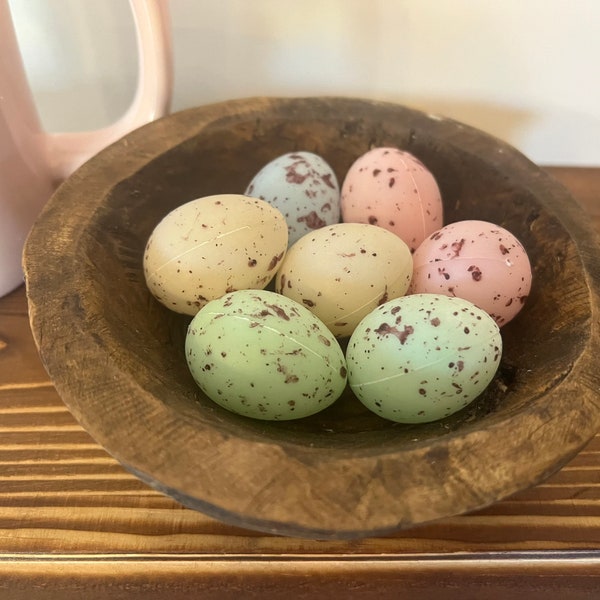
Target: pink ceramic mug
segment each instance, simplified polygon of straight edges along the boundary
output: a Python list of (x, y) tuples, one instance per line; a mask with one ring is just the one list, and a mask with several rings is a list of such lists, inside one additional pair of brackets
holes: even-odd
[(25, 239), (37, 215), (57, 185), (91, 156), (129, 131), (166, 113), (170, 106), (172, 83), (171, 42), (166, 0), (129, 0), (135, 21), (139, 56), (138, 86), (132, 105), (122, 118), (106, 128), (88, 132), (61, 134), (47, 134), (42, 129), (27, 82), (8, 6), (8, 0), (0, 0), (0, 298), (23, 283), (21, 256)]

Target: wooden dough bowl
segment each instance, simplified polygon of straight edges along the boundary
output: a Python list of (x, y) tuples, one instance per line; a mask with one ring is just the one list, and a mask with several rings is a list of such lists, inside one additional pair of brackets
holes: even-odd
[[(543, 480), (575, 455), (599, 429), (599, 245), (584, 215), (564, 188), (508, 144), (460, 123), (392, 104), (345, 98), (254, 98), (209, 105), (176, 113), (134, 131), (86, 163), (59, 188), (35, 224), (26, 246), (24, 262), (32, 328), (43, 361), (60, 395), (84, 428), (129, 470), (148, 484), (192, 508), (229, 523), (266, 532), (321, 539), (348, 539), (386, 533), (480, 508)], [(511, 230), (525, 245), (534, 269), (533, 291), (519, 316), (503, 328), (504, 353), (499, 373), (483, 395), (459, 413), (443, 421), (425, 425), (396, 425), (367, 412), (350, 392), (321, 414), (293, 422), (264, 422), (236, 416), (216, 406), (198, 390), (188, 371), (182, 347), (189, 318), (169, 312), (149, 296), (142, 272), (142, 253), (149, 234), (164, 214), (186, 201), (216, 193), (242, 193), (254, 174), (271, 159), (288, 151), (309, 150), (326, 158), (341, 181), (352, 162), (374, 145), (404, 148), (423, 160), (438, 180), (444, 201), (446, 222), (470, 218), (488, 220)]]

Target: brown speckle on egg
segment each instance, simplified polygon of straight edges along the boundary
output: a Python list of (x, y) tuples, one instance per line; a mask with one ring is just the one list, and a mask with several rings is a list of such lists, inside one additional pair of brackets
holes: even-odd
[(403, 346), (410, 335), (414, 332), (414, 328), (409, 325), (405, 325), (403, 330), (401, 331), (395, 327), (390, 326), (388, 323), (382, 323), (375, 331), (377, 334), (382, 336), (393, 335), (398, 338), (398, 339)]
[(451, 245), (451, 249), (452, 247), (453, 254), (452, 258), (455, 258), (459, 256), (465, 242), (465, 241), (464, 237), (458, 242), (453, 242)]
[(274, 311), (277, 316), (289, 322), (290, 318), (290, 317), (281, 306), (268, 304), (266, 306)]
[(480, 269), (476, 265), (472, 265), (467, 269), (471, 274), (471, 276), (473, 280), (477, 282), (481, 281), (482, 277), (482, 273)]
[(331, 346), (331, 342), (329, 339), (322, 335), (319, 335), (318, 338), (325, 346)]
[(284, 256), (284, 252), (274, 256), (273, 257), (270, 262), (268, 267), (268, 271), (270, 271), (274, 269)]
[(296, 218), (297, 222), (303, 222), (311, 229), (318, 229), (325, 226), (327, 223), (317, 215), (316, 211), (312, 211), (306, 215), (300, 216)]
[(322, 181), (329, 187), (332, 189), (337, 190), (337, 185), (333, 182), (331, 173), (325, 173), (327, 174), (322, 174), (321, 177)]
[(306, 163), (301, 157), (293, 163), (285, 167), (286, 179), (287, 182), (295, 184), (302, 184), (306, 179), (309, 175), (308, 173), (302, 174), (297, 171), (297, 167), (302, 164), (306, 165)]

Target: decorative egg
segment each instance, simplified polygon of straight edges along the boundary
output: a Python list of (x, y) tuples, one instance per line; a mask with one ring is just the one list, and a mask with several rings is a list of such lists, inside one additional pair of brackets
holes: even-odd
[(501, 327), (513, 319), (523, 307), (531, 288), (532, 273), (529, 259), (523, 246), (511, 232), (497, 225), (484, 221), (466, 220), (449, 224), (429, 236), (419, 247), (413, 256), (414, 272), (410, 289), (412, 293), (434, 293), (465, 298), (487, 312)]
[(278, 271), (275, 284), (277, 291), (303, 305), (320, 318), (336, 337), (348, 337), (362, 318), (378, 305), (406, 293), (412, 276), (412, 257), (407, 245), (398, 237), (387, 230), (371, 225), (359, 223), (341, 223), (322, 228), (304, 236), (289, 249)]
[(402, 423), (420, 423), (434, 421), (448, 416), (465, 407), (481, 394), (493, 378), (499, 365), (502, 349), (502, 340), (498, 326), (489, 315), (466, 300), (442, 295), (418, 294), (399, 298), (379, 306), (362, 320), (350, 338), (346, 353), (349, 383), (353, 392), (368, 409), (386, 419)]
[(339, 185), (334, 171), (321, 156), (306, 151), (283, 154), (266, 165), (253, 177), (244, 194), (263, 199), (276, 208), (284, 215), (288, 226), (289, 246), (306, 233), (327, 225), (340, 222), (340, 198)]
[(425, 238), (433, 232), (443, 226), (443, 208), (440, 190), (434, 177), (421, 161), (408, 152), (396, 148), (382, 147), (373, 149), (359, 157), (350, 167), (343, 182), (341, 193), (341, 211), (343, 221), (367, 223), (379, 226), (393, 232), (406, 242), (413, 252)]
[(149, 238), (144, 255), (144, 274), (148, 288), (157, 300), (175, 312), (193, 315), (208, 302), (236, 289), (263, 289), (274, 276), (287, 248), (287, 226), (281, 213), (262, 200), (234, 194), (221, 194), (197, 199), (182, 205), (170, 212), (156, 227)]
[(192, 320), (188, 328), (185, 345), (186, 359), (194, 379), (207, 396), (224, 408), (244, 416), (267, 420), (290, 420), (312, 415), (331, 405), (342, 393), (346, 384), (346, 366), (343, 352), (331, 332), (306, 308), (281, 295), (266, 290), (243, 290), (228, 294), (205, 305)]

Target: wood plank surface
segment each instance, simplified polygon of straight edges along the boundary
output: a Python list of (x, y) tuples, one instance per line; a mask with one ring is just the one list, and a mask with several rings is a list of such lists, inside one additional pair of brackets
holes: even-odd
[[(194, 594), (203, 598), (263, 598), (294, 597), (395, 598), (410, 588), (410, 598), (600, 598), (600, 435), (559, 472), (540, 485), (473, 514), (448, 519), (389, 536), (347, 542), (306, 540), (272, 536), (226, 525), (181, 506), (143, 484), (127, 472), (78, 425), (58, 396), (41, 364), (30, 333), (23, 287), (0, 300), (0, 599), (73, 598), (187, 598)], [(547, 168), (570, 189), (600, 232), (600, 168)]]

